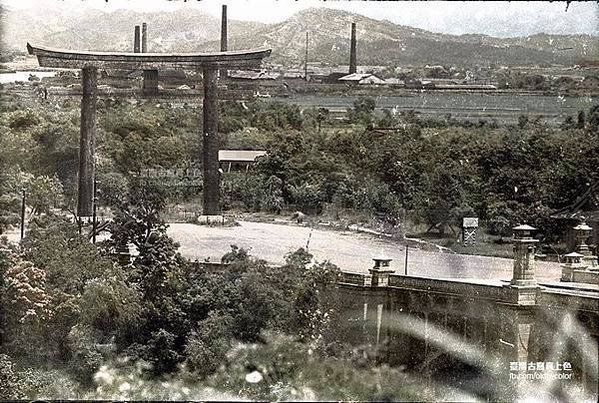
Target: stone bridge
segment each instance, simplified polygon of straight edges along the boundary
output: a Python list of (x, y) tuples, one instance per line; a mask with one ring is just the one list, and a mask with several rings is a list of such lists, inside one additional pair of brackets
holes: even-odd
[[(525, 226), (514, 237), (514, 266), (512, 280), (440, 279), (394, 274), (388, 258), (375, 259), (375, 265), (368, 274), (343, 272), (338, 287), (343, 308), (340, 333), (355, 346), (370, 346), (376, 350), (377, 359), (423, 376), (429, 384), (439, 382), (466, 389), (479, 398), (494, 400), (521, 398), (534, 391), (536, 399), (544, 389), (550, 394), (575, 395), (597, 397), (597, 349), (599, 337), (599, 286), (592, 284), (566, 282), (556, 283), (537, 283), (535, 277), (534, 240)], [(570, 381), (545, 381), (540, 387), (525, 376), (534, 377), (534, 373), (570, 375)], [(536, 370), (537, 362), (540, 366), (561, 364), (561, 371)]]

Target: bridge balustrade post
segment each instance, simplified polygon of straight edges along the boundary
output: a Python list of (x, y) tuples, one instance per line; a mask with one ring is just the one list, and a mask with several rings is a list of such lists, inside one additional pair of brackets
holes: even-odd
[(384, 287), (388, 286), (390, 274), (394, 272), (394, 269), (391, 269), (389, 266), (392, 259), (384, 257), (378, 257), (373, 259), (375, 263), (374, 267), (369, 269), (372, 277), (371, 284), (372, 287)]
[(521, 225), (514, 228), (514, 235), (513, 239), (514, 247), (514, 255), (513, 274), (511, 282), (512, 285), (527, 286), (536, 285), (535, 272), (535, 262), (534, 258), (536, 246), (539, 241), (531, 237), (531, 233), (537, 229), (527, 225)]
[(93, 184), (95, 164), (94, 163), (96, 120), (97, 88), (97, 67), (87, 67), (82, 70), (82, 91), (80, 137), (79, 154), (78, 195), (78, 201), (77, 212), (78, 216), (91, 216), (92, 212)]
[(584, 217), (581, 223), (574, 227), (573, 229), (575, 233), (576, 243), (576, 247), (575, 252), (583, 255), (581, 260), (588, 270), (592, 270), (595, 271), (599, 269), (598, 257), (593, 254), (590, 249), (587, 240), (591, 237), (592, 231), (592, 227), (586, 224)]
[(572, 252), (563, 256), (564, 262), (560, 265), (562, 269), (561, 276), (561, 281), (566, 282), (570, 282), (574, 281), (574, 270), (583, 271), (586, 269), (585, 263), (580, 262), (584, 255), (576, 252)]
[(532, 232), (537, 230), (529, 225), (519, 225), (513, 229), (514, 233), (513, 242), (514, 252), (513, 273), (511, 281), (507, 287), (509, 288), (509, 296), (511, 301), (519, 305), (535, 305), (537, 296), (539, 289), (535, 276), (535, 249), (539, 241), (532, 237)]

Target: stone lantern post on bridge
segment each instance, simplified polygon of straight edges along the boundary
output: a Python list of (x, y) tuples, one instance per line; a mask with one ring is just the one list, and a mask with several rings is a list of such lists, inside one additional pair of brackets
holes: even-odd
[(535, 260), (535, 254), (536, 246), (539, 241), (533, 238), (532, 234), (537, 228), (524, 224), (513, 227), (513, 247), (514, 255), (512, 279), (508, 286), (511, 290), (514, 296), (514, 302), (520, 305), (534, 305), (536, 302), (536, 295), (539, 288), (535, 276), (535, 271), (536, 267)]
[(580, 224), (573, 228), (576, 242), (575, 251), (564, 256), (564, 263), (561, 264), (562, 270), (561, 281), (580, 283), (599, 284), (599, 270), (598, 257), (592, 253), (586, 242), (592, 234), (592, 227), (588, 226), (583, 219)]
[(539, 241), (532, 237), (532, 232), (536, 231), (536, 228), (526, 225), (520, 225), (513, 228), (514, 233), (513, 240), (514, 259), (512, 280), (510, 284), (517, 286), (536, 286), (535, 271), (535, 262), (534, 258), (536, 247)]
[(389, 275), (395, 271), (390, 268), (390, 263), (393, 259), (384, 256), (374, 257), (373, 259), (375, 263), (373, 268), (370, 268), (369, 271), (372, 277), (371, 286), (376, 287), (384, 287), (388, 286), (389, 279)]
[(575, 281), (574, 276), (574, 272), (580, 270), (585, 270), (585, 265), (580, 260), (585, 256), (577, 252), (573, 252), (563, 256), (564, 261), (561, 265), (562, 270), (561, 277), (561, 281), (570, 282)]
[(593, 255), (586, 241), (590, 238), (593, 228), (586, 224), (586, 223), (583, 217), (581, 223), (573, 228), (575, 234), (576, 246), (575, 251), (583, 256), (582, 257), (581, 260), (584, 266), (591, 270), (595, 270), (599, 269), (598, 258), (597, 256)]

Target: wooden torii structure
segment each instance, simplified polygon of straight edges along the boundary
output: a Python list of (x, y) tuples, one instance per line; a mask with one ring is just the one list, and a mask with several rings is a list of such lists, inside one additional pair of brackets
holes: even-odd
[(271, 49), (260, 49), (237, 51), (226, 51), (207, 53), (131, 53), (76, 51), (36, 46), (32, 46), (28, 42), (27, 47), (29, 54), (37, 56), (40, 67), (82, 69), (82, 93), (79, 156), (78, 199), (77, 211), (79, 216), (91, 216), (94, 180), (94, 156), (96, 124), (97, 82), (97, 69), (118, 70), (149, 70), (172, 69), (199, 70), (203, 71), (203, 88), (204, 92), (203, 105), (203, 214), (208, 216), (220, 214), (220, 183), (218, 153), (219, 149), (218, 138), (218, 102), (217, 79), (219, 69), (250, 69), (259, 68), (263, 59), (271, 54)]

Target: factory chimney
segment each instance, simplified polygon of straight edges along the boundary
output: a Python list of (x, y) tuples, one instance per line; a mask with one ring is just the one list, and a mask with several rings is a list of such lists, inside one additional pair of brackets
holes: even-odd
[(350, 57), (349, 74), (351, 74), (356, 73), (357, 69), (356, 46), (356, 23), (352, 23), (351, 28), (351, 36), (350, 53)]
[(146, 53), (147, 51), (147, 38), (148, 40), (147, 31), (147, 23), (143, 22), (145, 23), (142, 23), (141, 45), (141, 51), (142, 53)]
[[(224, 52), (228, 50), (227, 41), (227, 5), (222, 5), (221, 29), (221, 35), (220, 50)], [(227, 70), (222, 69), (224, 70), (220, 70), (220, 77), (225, 79), (228, 75)]]
[[(143, 82), (142, 91), (144, 95), (157, 95), (159, 91), (158, 86), (159, 79), (158, 70), (154, 69), (150, 70), (143, 70)], [(147, 23), (142, 23), (141, 50), (142, 53), (147, 53), (148, 49), (148, 30)]]
[(140, 53), (140, 26), (138, 25), (135, 26), (134, 37), (134, 53)]

